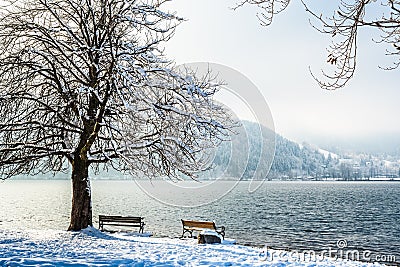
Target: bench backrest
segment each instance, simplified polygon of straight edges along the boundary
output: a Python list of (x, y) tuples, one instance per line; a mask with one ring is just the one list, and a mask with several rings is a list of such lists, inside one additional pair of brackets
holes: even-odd
[(182, 220), (182, 223), (184, 227), (202, 228), (206, 229), (210, 229), (215, 230), (216, 228), (215, 224), (214, 222), (204, 221), (198, 221)]
[(143, 218), (141, 217), (135, 217), (117, 216), (113, 216), (99, 215), (99, 221), (106, 222), (113, 222), (130, 223), (141, 223)]

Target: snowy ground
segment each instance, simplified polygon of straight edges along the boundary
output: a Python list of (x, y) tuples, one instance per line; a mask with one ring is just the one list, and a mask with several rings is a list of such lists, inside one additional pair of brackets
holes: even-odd
[(317, 261), (300, 261), (283, 257), (279, 259), (266, 259), (271, 252), (261, 249), (229, 244), (217, 245), (198, 245), (194, 239), (172, 239), (141, 237), (121, 233), (109, 234), (102, 233), (92, 227), (81, 232), (45, 231), (35, 231), (31, 230), (15, 231), (0, 230), (0, 266), (283, 266), (381, 266), (372, 264), (356, 262), (327, 260)]

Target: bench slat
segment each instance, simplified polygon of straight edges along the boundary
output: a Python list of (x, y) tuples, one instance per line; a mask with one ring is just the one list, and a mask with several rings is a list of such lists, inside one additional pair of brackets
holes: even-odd
[(99, 215), (99, 218), (102, 219), (143, 219), (143, 217), (133, 216), (109, 216)]
[(108, 219), (109, 218), (105, 219), (100, 219), (101, 221), (106, 222), (124, 222), (139, 223), (143, 221), (140, 219), (110, 219), (112, 218)]
[(102, 225), (115, 226), (128, 226), (135, 227), (139, 227), (143, 224), (133, 224), (117, 223), (106, 223), (108, 224), (104, 224)]
[(195, 221), (189, 221), (183, 220), (183, 225), (186, 227), (200, 228), (211, 229), (215, 229), (215, 223), (213, 222)]

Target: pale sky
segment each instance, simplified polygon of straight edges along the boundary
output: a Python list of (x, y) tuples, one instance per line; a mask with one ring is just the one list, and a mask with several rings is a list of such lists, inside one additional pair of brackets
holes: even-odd
[[(166, 55), (178, 64), (197, 62), (210, 62), (225, 65), (247, 76), (259, 89), (264, 96), (272, 113), (276, 131), (288, 138), (300, 142), (305, 141), (317, 143), (326, 140), (346, 140), (377, 139), (387, 136), (400, 140), (400, 124), (397, 117), (400, 112), (400, 101), (399, 70), (389, 71), (380, 70), (378, 66), (388, 66), (392, 59), (385, 55), (385, 47), (372, 41), (374, 37), (378, 40), (379, 32), (368, 30), (360, 30), (357, 69), (354, 77), (345, 88), (331, 92), (320, 89), (309, 73), (309, 65), (317, 75), (321, 68), (328, 66), (326, 62), (327, 56), (326, 48), (330, 41), (328, 37), (320, 34), (310, 26), (308, 20), (311, 16), (305, 11), (299, 0), (292, 0), (288, 8), (276, 17), (270, 27), (262, 27), (255, 16), (257, 7), (247, 7), (234, 11), (230, 9), (238, 1), (232, 0), (173, 0), (164, 5), (164, 9), (174, 12), (188, 20), (178, 26), (174, 37), (166, 45)], [(337, 1), (323, 1), (324, 5), (331, 4)]]
[(175, 0), (168, 4), (168, 9), (187, 19), (177, 29), (174, 37), (166, 46), (166, 54), (178, 64), (193, 62), (213, 62), (229, 66), (247, 76), (261, 91), (270, 107), (277, 132), (291, 139), (299, 141), (310, 141), (328, 138), (364, 138), (382, 134), (391, 135), (400, 133), (400, 125), (397, 118), (400, 108), (399, 70), (385, 71), (378, 68), (379, 65), (384, 66), (391, 62), (390, 57), (384, 56), (385, 48), (381, 45), (372, 42), (372, 38), (379, 36), (374, 32), (369, 30), (361, 31), (357, 62), (358, 66), (354, 77), (345, 88), (331, 92), (320, 89), (309, 73), (309, 65), (316, 74), (326, 65), (328, 38), (320, 34), (309, 25), (308, 19), (310, 15), (306, 13), (300, 1), (293, 0), (286, 11), (276, 17), (272, 25), (267, 28), (260, 26), (255, 16), (256, 8), (248, 8), (232, 11), (233, 1), (197, 0)]

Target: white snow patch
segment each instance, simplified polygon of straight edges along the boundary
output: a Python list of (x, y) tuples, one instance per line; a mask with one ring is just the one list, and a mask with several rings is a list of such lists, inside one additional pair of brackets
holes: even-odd
[(262, 249), (244, 246), (220, 244), (216, 245), (198, 245), (196, 239), (176, 239), (140, 237), (124, 233), (109, 234), (101, 232), (95, 228), (91, 227), (79, 232), (69, 232), (49, 230), (35, 231), (31, 230), (15, 231), (0, 230), (0, 266), (72, 266), (76, 265), (83, 266), (283, 266), (345, 266), (364, 267), (383, 266), (378, 264), (344, 261), (335, 261), (331, 259), (327, 259), (316, 262), (307, 262), (293, 261), (286, 259), (275, 259), (271, 261), (266, 261), (265, 253)]
[(338, 155), (329, 151), (319, 148), (318, 147), (318, 152), (321, 154), (323, 154), (325, 158), (329, 158), (328, 157), (330, 153), (332, 159), (338, 159), (339, 157)]

